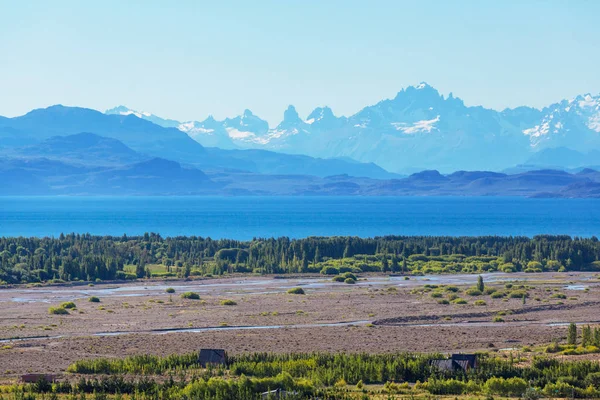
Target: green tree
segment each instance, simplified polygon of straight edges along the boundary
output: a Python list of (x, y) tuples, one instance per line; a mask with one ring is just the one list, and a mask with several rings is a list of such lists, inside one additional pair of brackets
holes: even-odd
[(142, 278), (144, 277), (146, 273), (145, 266), (145, 262), (139, 260), (136, 266), (136, 277), (138, 278)]
[(570, 323), (568, 330), (567, 339), (567, 343), (570, 345), (576, 345), (577, 343), (577, 327), (575, 323)]
[(483, 279), (481, 275), (479, 275), (478, 278), (477, 285), (477, 289), (481, 292), (483, 293), (485, 288), (485, 285)]
[(397, 273), (399, 271), (399, 267), (397, 255), (395, 255), (392, 257), (391, 270), (393, 273)]
[(384, 254), (382, 260), (382, 270), (383, 272), (387, 272), (389, 269), (389, 262), (388, 264), (387, 254)]
[(593, 344), (591, 327), (589, 325), (582, 328), (582, 346), (587, 347), (587, 346), (591, 346)]

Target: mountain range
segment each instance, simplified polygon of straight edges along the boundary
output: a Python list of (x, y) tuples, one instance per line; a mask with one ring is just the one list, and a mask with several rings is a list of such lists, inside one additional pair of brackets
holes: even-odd
[[(324, 158), (349, 158), (362, 162), (372, 162), (392, 172), (404, 174), (425, 169), (436, 169), (447, 173), (458, 170), (490, 170), (499, 171), (521, 165), (536, 167), (578, 168), (600, 164), (595, 158), (600, 148), (600, 96), (586, 94), (552, 104), (542, 110), (526, 107), (497, 111), (478, 106), (466, 106), (462, 100), (452, 95), (445, 97), (425, 82), (402, 90), (392, 99), (387, 99), (366, 107), (350, 117), (336, 116), (329, 107), (317, 107), (304, 120), (291, 105), (284, 112), (282, 121), (274, 128), (249, 110), (245, 110), (241, 115), (219, 121), (210, 116), (203, 121), (189, 121), (181, 122), (161, 118), (149, 113), (134, 111), (122, 106), (106, 111), (107, 114), (134, 115), (165, 127), (179, 129), (204, 146), (228, 149), (259, 149)], [(562, 158), (567, 153), (569, 162)], [(551, 155), (560, 156), (551, 160)]]
[(219, 121), (211, 117), (201, 122), (179, 122), (120, 106), (104, 113), (90, 109), (58, 105), (32, 111), (22, 116), (12, 118), (0, 117), (0, 195), (377, 195), (446, 195), (568, 197), (600, 197), (599, 97), (584, 95), (540, 110), (523, 107), (498, 112), (480, 107), (466, 107), (462, 100), (450, 95), (446, 98), (425, 83), (401, 91), (396, 97), (365, 108), (351, 117), (336, 117), (329, 107), (319, 107), (302, 120), (292, 105), (285, 110), (282, 122), (274, 128), (247, 109), (240, 116)]

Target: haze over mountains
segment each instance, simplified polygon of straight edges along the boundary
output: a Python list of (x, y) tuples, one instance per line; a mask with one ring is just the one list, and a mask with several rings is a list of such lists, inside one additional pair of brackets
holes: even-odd
[(523, 164), (535, 167), (573, 168), (600, 165), (592, 151), (600, 151), (600, 95), (584, 94), (570, 100), (562, 100), (541, 110), (527, 107), (497, 111), (477, 106), (466, 106), (462, 100), (452, 95), (445, 97), (425, 82), (402, 90), (395, 97), (364, 108), (350, 117), (336, 116), (329, 107), (318, 107), (305, 118), (300, 117), (293, 106), (288, 107), (280, 124), (270, 128), (267, 122), (247, 109), (239, 116), (219, 121), (209, 117), (203, 121), (179, 122), (132, 110), (122, 106), (106, 111), (110, 114), (135, 115), (166, 127), (176, 127), (204, 146), (232, 149), (263, 149), (292, 154), (303, 154), (315, 157), (348, 157), (361, 162), (373, 162), (391, 172), (407, 173), (428, 169), (435, 169), (447, 173), (458, 170), (502, 170)]
[(329, 107), (318, 107), (303, 120), (292, 105), (285, 110), (282, 122), (274, 128), (247, 109), (240, 116), (219, 121), (209, 118), (201, 122), (179, 122), (121, 106), (103, 113), (89, 109), (57, 105), (12, 118), (0, 117), (0, 173), (3, 183), (0, 195), (321, 195), (506, 195), (548, 197), (600, 197), (600, 173), (596, 172), (600, 151), (600, 96), (582, 95), (570, 101), (563, 101), (541, 110), (523, 107), (498, 112), (480, 107), (468, 107), (459, 99), (451, 95), (446, 98), (425, 83), (401, 91), (394, 99), (384, 100), (349, 117), (336, 117)]

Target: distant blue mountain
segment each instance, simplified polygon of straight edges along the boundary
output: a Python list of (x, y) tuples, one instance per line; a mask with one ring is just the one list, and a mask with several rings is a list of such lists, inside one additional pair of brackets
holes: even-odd
[[(21, 117), (0, 119), (0, 156), (21, 157), (43, 157), (72, 162), (99, 165), (129, 164), (155, 157), (161, 157), (203, 169), (234, 169), (267, 174), (294, 174), (324, 176), (343, 173), (374, 178), (396, 177), (373, 163), (360, 163), (338, 159), (324, 159), (305, 156), (280, 154), (264, 150), (232, 151), (204, 147), (179, 129), (162, 127), (139, 117), (135, 113), (107, 115), (90, 109), (56, 106), (47, 108), (35, 110)], [(242, 118), (229, 120), (227, 124), (240, 128), (246, 125), (260, 127), (262, 123), (254, 118), (248, 110)]]
[[(553, 104), (541, 110), (525, 107), (497, 111), (478, 106), (466, 106), (462, 100), (452, 95), (445, 97), (425, 82), (401, 90), (396, 96), (365, 107), (350, 117), (337, 117), (329, 107), (317, 107), (304, 120), (292, 105), (284, 111), (282, 123), (271, 129), (265, 121), (248, 112), (238, 117), (217, 121), (212, 117), (202, 122), (192, 121), (180, 123), (177, 127), (202, 144), (230, 149), (260, 149), (325, 158), (350, 158), (364, 162), (372, 162), (390, 171), (404, 174), (429, 169), (435, 169), (447, 173), (458, 170), (504, 170), (520, 164), (528, 164), (546, 149), (563, 148), (583, 153), (600, 150), (600, 95), (585, 94)], [(563, 168), (568, 166), (558, 158), (555, 163), (545, 165)], [(129, 110), (143, 118), (150, 118), (144, 114)], [(578, 167), (589, 166), (586, 158)]]
[(40, 158), (26, 159), (0, 159), (0, 178), (4, 184), (0, 188), (0, 195), (229, 195), (289, 195), (304, 196), (308, 195), (327, 196), (338, 195), (393, 196), (505, 196), (568, 197), (599, 197), (600, 172), (588, 169), (576, 174), (553, 170), (530, 171), (513, 175), (488, 172), (459, 172), (445, 176), (434, 170), (414, 174), (406, 178), (394, 179), (359, 178), (346, 175), (337, 175), (326, 177), (287, 174), (277, 175), (262, 174), (243, 171), (210, 171), (206, 173), (195, 168), (183, 166), (177, 162), (156, 158), (123, 166), (99, 166), (91, 167), (71, 165), (59, 161)]

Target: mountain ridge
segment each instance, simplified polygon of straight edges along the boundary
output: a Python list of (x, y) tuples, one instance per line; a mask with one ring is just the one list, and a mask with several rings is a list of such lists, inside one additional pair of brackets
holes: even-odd
[(402, 89), (393, 97), (365, 107), (350, 116), (338, 116), (327, 106), (316, 107), (303, 120), (291, 105), (284, 112), (282, 122), (273, 127), (256, 115), (251, 115), (260, 124), (232, 127), (231, 121), (242, 116), (217, 121), (212, 116), (203, 121), (182, 122), (178, 127), (201, 144), (229, 149), (263, 149), (292, 154), (304, 154), (316, 157), (347, 157), (363, 162), (373, 162), (392, 172), (407, 173), (424, 169), (437, 169), (447, 172), (462, 169), (473, 169), (501, 170), (525, 163), (539, 151), (562, 147), (581, 152), (600, 149), (600, 95), (582, 94), (570, 100), (562, 100), (540, 109), (525, 106), (495, 110), (479, 106), (466, 106), (463, 100), (451, 93), (446, 97), (425, 82)]

